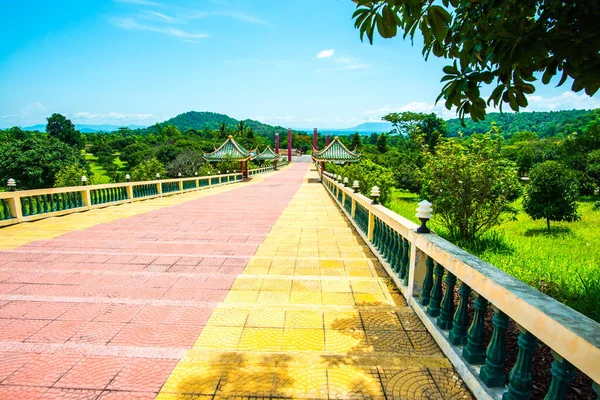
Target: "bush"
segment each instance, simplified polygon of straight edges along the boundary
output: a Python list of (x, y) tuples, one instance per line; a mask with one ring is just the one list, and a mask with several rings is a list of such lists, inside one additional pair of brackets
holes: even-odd
[(199, 168), (206, 162), (203, 158), (201, 153), (190, 151), (183, 153), (179, 154), (173, 161), (168, 164), (166, 168), (168, 176), (175, 178), (180, 173), (185, 177), (189, 177), (194, 176), (194, 173), (199, 171)]
[[(82, 183), (81, 178), (87, 174), (86, 170), (78, 165), (70, 165), (64, 167), (58, 172), (56, 173), (54, 187), (59, 187), (80, 186)], [(92, 179), (88, 177), (88, 184), (92, 184)]]
[(166, 171), (164, 165), (159, 161), (155, 158), (149, 159), (151, 160), (144, 161), (139, 164), (133, 169), (131, 174), (133, 181), (147, 181), (156, 180), (156, 174), (158, 173), (162, 177), (166, 176)]
[(436, 147), (436, 154), (429, 157), (423, 171), (423, 184), (422, 197), (433, 203), (434, 212), (440, 219), (443, 226), (447, 229), (452, 240), (470, 241), (503, 221), (503, 216), (508, 212), (515, 213), (508, 205), (520, 196), (520, 187), (515, 164), (503, 158), (501, 154), (502, 139), (488, 134), (475, 136), (469, 141), (447, 140)]
[(554, 161), (545, 161), (532, 169), (530, 176), (530, 183), (523, 203), (524, 211), (535, 220), (544, 218), (547, 222), (547, 228), (550, 229), (550, 221), (574, 221), (580, 218), (577, 212), (578, 186), (576, 174), (564, 164)]
[(370, 195), (371, 188), (378, 185), (381, 194), (379, 200), (382, 204), (386, 204), (390, 200), (391, 190), (394, 184), (394, 176), (391, 170), (374, 163), (366, 159), (362, 159), (359, 163), (351, 164), (347, 166), (343, 166), (331, 164), (327, 164), (326, 170), (348, 178), (351, 186), (354, 180), (358, 180), (360, 187), (359, 192), (366, 196)]

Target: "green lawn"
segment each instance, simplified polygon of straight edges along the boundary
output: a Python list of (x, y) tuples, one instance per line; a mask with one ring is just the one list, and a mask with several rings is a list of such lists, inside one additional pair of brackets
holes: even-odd
[[(593, 200), (579, 202), (579, 212), (582, 217), (580, 221), (552, 223), (551, 233), (547, 233), (545, 220), (534, 221), (522, 211), (521, 200), (513, 204), (519, 211), (516, 221), (507, 221), (493, 231), (487, 234), (477, 243), (466, 247), (466, 249), (506, 272), (577, 310), (600, 322), (600, 311), (597, 306), (600, 298), (600, 211), (592, 211)], [(414, 216), (419, 196), (411, 193), (395, 190), (393, 194), (390, 209), (413, 221), (419, 222)], [(444, 236), (443, 229), (436, 222), (434, 217), (430, 226)]]
[[(92, 181), (93, 184), (104, 184), (112, 182), (110, 178), (106, 175), (106, 171), (100, 166), (96, 163), (97, 157), (90, 153), (85, 153), (85, 159), (90, 162), (90, 166), (93, 174)], [(115, 163), (123, 174), (127, 173), (127, 164), (118, 157), (118, 154), (116, 154)]]

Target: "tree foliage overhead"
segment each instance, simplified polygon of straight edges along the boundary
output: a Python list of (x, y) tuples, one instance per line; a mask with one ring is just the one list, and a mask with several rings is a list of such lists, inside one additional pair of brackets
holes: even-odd
[(474, 121), (485, 119), (486, 102), (480, 91), (481, 86), (493, 85), (493, 90), (487, 100), (487, 104), (501, 107), (507, 103), (514, 112), (528, 105), (527, 96), (535, 92), (535, 74), (542, 74), (542, 84), (548, 84), (553, 76), (560, 75), (559, 87), (570, 77), (573, 81), (571, 89), (576, 92), (584, 90), (590, 97), (600, 88), (600, 4), (595, 0), (576, 0), (572, 1), (544, 0), (521, 1), (517, 0), (478, 1), (466, 0), (444, 0), (437, 2), (426, 0), (354, 0), (358, 5), (353, 17), (362, 41), (365, 35), (372, 44), (376, 30), (382, 38), (393, 38), (401, 31), (404, 37), (413, 40), (418, 30), (423, 38), (423, 54), (426, 59), (431, 55), (451, 61), (444, 69), (443, 87), (438, 99), (444, 98), (446, 109), (456, 108), (459, 118), (469, 114)]

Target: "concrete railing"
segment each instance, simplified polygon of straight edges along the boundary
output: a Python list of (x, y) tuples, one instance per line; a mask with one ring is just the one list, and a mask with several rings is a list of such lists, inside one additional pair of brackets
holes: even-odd
[(220, 175), (186, 178), (157, 180), (71, 187), (5, 192), (0, 192), (0, 227), (30, 221), (98, 208), (171, 195), (242, 181), (242, 173), (233, 173)]
[(248, 175), (249, 177), (260, 174), (275, 170), (275, 167), (273, 166), (266, 166), (264, 167), (260, 167), (255, 169), (251, 169), (248, 171)]
[[(531, 369), (540, 367), (532, 364), (532, 356), (539, 340), (551, 348), (554, 359), (551, 370), (552, 380), (545, 399), (565, 399), (568, 387), (578, 369), (593, 381), (592, 387), (600, 399), (600, 324), (542, 293), (436, 235), (416, 233), (417, 225), (381, 205), (374, 205), (371, 200), (336, 181), (333, 175), (326, 172), (321, 175), (323, 183), (342, 210), (383, 265), (404, 296), (473, 393), (479, 399), (529, 399), (532, 387)], [(511, 318), (519, 328), (517, 359), (506, 382), (504, 370), (506, 359), (506, 330)], [(486, 340), (484, 318), (489, 306), (493, 311), (493, 331), (490, 339)], [(469, 300), (473, 299), (474, 315), (469, 319)], [(454, 291), (458, 280), (457, 302)]]

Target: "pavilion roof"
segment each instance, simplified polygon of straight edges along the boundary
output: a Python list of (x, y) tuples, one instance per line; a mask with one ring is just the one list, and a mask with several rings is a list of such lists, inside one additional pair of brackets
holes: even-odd
[(231, 135), (228, 138), (221, 146), (211, 153), (207, 153), (203, 154), (204, 158), (209, 161), (222, 161), (229, 158), (229, 159), (241, 161), (246, 161), (252, 157), (251, 153), (233, 139)]
[(275, 160), (279, 159), (280, 156), (277, 154), (268, 146), (264, 151), (257, 155), (254, 159), (260, 161), (266, 161)]
[(337, 136), (336, 136), (332, 142), (326, 147), (322, 150), (313, 149), (312, 159), (316, 162), (358, 162), (362, 156), (347, 149)]

